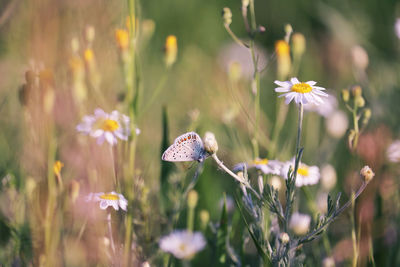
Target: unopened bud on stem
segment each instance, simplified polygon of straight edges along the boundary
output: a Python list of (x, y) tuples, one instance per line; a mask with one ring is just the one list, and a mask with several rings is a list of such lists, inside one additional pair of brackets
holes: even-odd
[(369, 166), (364, 166), (360, 171), (361, 178), (365, 183), (369, 183), (373, 178), (375, 175), (375, 174)]
[(218, 150), (218, 144), (217, 142), (214, 134), (210, 132), (206, 132), (204, 138), (203, 137), (204, 147), (207, 152), (211, 154), (215, 154)]
[(231, 11), (228, 7), (224, 7), (222, 13), (222, 15), (224, 20), (224, 24), (227, 26), (229, 26), (232, 22), (232, 15)]

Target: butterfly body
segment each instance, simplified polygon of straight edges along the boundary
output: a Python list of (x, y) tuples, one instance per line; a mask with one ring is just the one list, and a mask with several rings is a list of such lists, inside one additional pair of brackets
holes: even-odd
[(197, 161), (202, 162), (208, 155), (204, 148), (202, 140), (198, 134), (194, 132), (189, 132), (184, 134), (183, 134), (176, 138), (173, 144), (164, 152), (162, 156), (162, 160), (167, 161), (175, 162), (188, 161)]

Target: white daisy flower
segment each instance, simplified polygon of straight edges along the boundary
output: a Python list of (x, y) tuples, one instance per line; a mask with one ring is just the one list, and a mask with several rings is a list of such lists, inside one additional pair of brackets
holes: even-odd
[(130, 120), (128, 116), (121, 114), (115, 110), (108, 114), (99, 108), (94, 111), (94, 115), (88, 115), (83, 117), (83, 122), (76, 126), (77, 131), (78, 131), (91, 136), (97, 139), (97, 142), (100, 146), (105, 141), (112, 145), (117, 144), (117, 138), (127, 141), (130, 134), (130, 130), (129, 125)]
[(96, 193), (91, 193), (86, 197), (86, 201), (100, 202), (100, 208), (104, 210), (108, 208), (110, 206), (117, 210), (120, 208), (125, 211), (127, 211), (127, 208), (128, 202), (122, 194), (119, 194), (113, 191), (109, 193), (102, 193), (104, 192)]
[(324, 92), (325, 88), (317, 86), (315, 86), (316, 82), (315, 81), (301, 82), (296, 78), (291, 78), (290, 81), (277, 81), (273, 82), (280, 87), (275, 88), (275, 92), (284, 93), (278, 97), (286, 97), (285, 103), (288, 104), (293, 100), (298, 104), (300, 103), (302, 104), (313, 103), (317, 105), (325, 103), (324, 102), (321, 97), (326, 97), (329, 95)]
[(303, 214), (296, 212), (292, 214), (291, 219), (290, 217), (289, 228), (297, 235), (303, 235), (307, 233), (308, 232), (311, 220), (311, 218), (310, 216), (306, 214)]
[(387, 157), (389, 160), (390, 161), (394, 163), (399, 163), (400, 161), (400, 140), (396, 140), (389, 146), (386, 152)]
[(265, 174), (267, 174), (280, 175), (283, 163), (277, 160), (269, 160), (265, 158), (263, 159), (257, 159), (253, 161), (249, 164), (249, 167), (254, 167), (260, 170)]
[(398, 39), (399, 38), (400, 40), (400, 18), (397, 18), (394, 26), (395, 30), (395, 33)]
[(203, 237), (202, 233), (198, 232), (192, 232), (185, 230), (177, 230), (166, 236), (162, 237), (159, 243), (160, 248), (164, 251), (173, 254), (176, 258), (183, 259), (191, 259), (196, 253), (204, 248), (206, 244), (205, 238)]
[(324, 101), (324, 105), (319, 105), (313, 102), (310, 102), (304, 105), (304, 110), (318, 113), (320, 115), (326, 118), (330, 116), (336, 111), (338, 104), (336, 97), (330, 94), (328, 94), (326, 99)]
[[(296, 186), (299, 187), (307, 185), (312, 185), (317, 184), (320, 178), (320, 172), (318, 167), (316, 166), (309, 166), (303, 163), (300, 163), (300, 164), (297, 171)], [(283, 177), (287, 180), (287, 176), (289, 169), (289, 167), (292, 166), (292, 170), (294, 170), (294, 164), (295, 166), (294, 160), (290, 161), (287, 161), (282, 168), (281, 175)]]
[(245, 163), (240, 163), (234, 166), (233, 170), (235, 171), (233, 172), (243, 171), (245, 166), (247, 167), (245, 168), (256, 168), (260, 170), (265, 174), (267, 174), (280, 175), (283, 163), (277, 160), (269, 160), (265, 158), (263, 159), (257, 159), (250, 162), (249, 164)]

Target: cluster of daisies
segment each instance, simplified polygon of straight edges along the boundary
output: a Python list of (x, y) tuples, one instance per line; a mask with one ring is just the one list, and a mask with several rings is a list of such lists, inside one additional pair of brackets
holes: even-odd
[[(96, 109), (93, 115), (84, 116), (81, 123), (76, 127), (77, 131), (96, 139), (99, 146), (105, 142), (112, 146), (117, 144), (118, 140), (127, 141), (131, 133), (130, 120), (128, 116), (122, 114), (117, 111), (113, 111), (109, 114), (100, 109)], [(288, 81), (274, 81), (279, 87), (274, 90), (282, 94), (278, 97), (285, 97), (285, 103), (288, 104), (293, 100), (297, 104), (303, 105), (304, 109), (317, 112), (326, 117), (330, 116), (335, 110), (337, 103), (336, 99), (323, 92), (325, 89), (316, 85), (315, 81), (301, 82), (296, 78), (293, 78)], [(196, 253), (204, 248), (206, 244), (204, 236), (199, 232), (194, 232), (186, 230), (176, 230), (170, 234), (161, 238), (159, 242), (160, 248), (164, 251), (173, 254), (176, 258), (183, 259), (191, 259)], [(271, 174), (275, 176), (280, 176), (286, 179), (289, 168), (294, 165), (294, 160), (283, 162), (276, 160), (258, 159), (248, 164), (249, 169), (253, 167), (258, 169), (265, 174)], [(123, 195), (113, 192), (107, 193), (92, 193), (87, 196), (86, 201), (99, 202), (101, 209), (106, 210), (109, 206), (116, 210), (120, 209), (127, 211), (128, 202)], [(311, 166), (301, 163), (297, 171), (296, 185), (298, 187), (317, 184), (320, 178), (320, 172), (318, 166)], [(310, 216), (296, 213), (291, 218), (290, 226), (296, 233), (300, 234), (307, 230), (311, 221)], [(331, 99), (324, 103), (323, 98)], [(136, 134), (140, 133), (140, 129), (136, 129)], [(324, 104), (321, 109), (320, 104)], [(238, 165), (236, 169), (241, 168)]]
[[(244, 167), (249, 168), (255, 168), (259, 170), (264, 174), (278, 176), (287, 179), (287, 175), (290, 167), (294, 170), (294, 159), (284, 162), (277, 160), (270, 160), (266, 159), (257, 159), (247, 164), (245, 163), (240, 163), (234, 167), (234, 171), (243, 171)], [(320, 179), (320, 169), (316, 166), (310, 166), (300, 162), (297, 172), (296, 185), (298, 187), (317, 184)]]

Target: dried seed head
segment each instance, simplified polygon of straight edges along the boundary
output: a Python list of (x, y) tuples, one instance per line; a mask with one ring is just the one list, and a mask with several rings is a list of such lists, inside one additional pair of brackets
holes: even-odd
[(373, 178), (375, 175), (375, 174), (369, 166), (364, 166), (360, 171), (361, 178), (365, 183), (369, 183)]
[(218, 150), (218, 144), (217, 142), (214, 134), (210, 132), (206, 132), (204, 138), (203, 137), (204, 147), (207, 152), (211, 154), (215, 154)]

